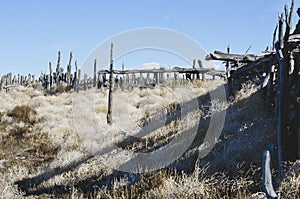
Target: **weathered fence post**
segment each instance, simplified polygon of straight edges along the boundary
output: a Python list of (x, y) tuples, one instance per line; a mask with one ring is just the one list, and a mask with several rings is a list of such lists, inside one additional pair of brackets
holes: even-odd
[(160, 84), (159, 83), (158, 73), (156, 71), (154, 74), (154, 77), (156, 85)]
[(17, 80), (16, 75), (14, 75), (13, 82), (14, 86), (15, 85), (17, 84)]
[(29, 86), (32, 82), (31, 83), (32, 79), (31, 76), (32, 78), (31, 74), (28, 74), (28, 82)]
[[(195, 69), (196, 64), (196, 60), (194, 59), (193, 58), (193, 63), (192, 68)], [(192, 78), (194, 81), (195, 77), (195, 74), (193, 73)]]
[(269, 70), (270, 77), (269, 79), (267, 91), (266, 102), (266, 109), (268, 112), (271, 105), (271, 103), (274, 99), (273, 100), (274, 92), (274, 84), (273, 86), (274, 78), (274, 73), (275, 67), (272, 63), (272, 61), (270, 61), (270, 65)]
[(151, 73), (147, 72), (146, 77), (146, 84), (149, 84), (150, 82), (150, 74)]
[(20, 80), (20, 85), (23, 85), (24, 77), (22, 74)]
[(139, 84), (142, 85), (143, 83), (143, 77), (141, 71), (140, 73), (139, 76), (140, 74), (139, 79)]
[(46, 75), (46, 80), (47, 84), (46, 85), (46, 89), (49, 91), (51, 91), (50, 79), (50, 75)]
[(282, 165), (282, 161), (286, 159), (286, 153), (287, 151), (286, 144), (287, 135), (286, 137), (287, 131), (287, 109), (286, 111), (287, 103), (287, 96), (288, 74), (288, 65), (286, 65), (286, 61), (283, 54), (282, 50), (284, 46), (283, 33), (283, 22), (284, 24), (283, 13), (279, 18), (279, 40), (276, 44), (275, 46), (276, 50), (276, 53), (279, 65), (279, 83), (278, 116), (278, 128), (277, 132), (278, 144), (278, 173), (279, 179), (282, 175), (283, 171)]
[(52, 78), (53, 80), (52, 73), (52, 65), (50, 61), (49, 63), (49, 67), (50, 75), (49, 73), (50, 79), (50, 90), (52, 86)]
[(56, 79), (57, 89), (59, 87), (60, 79), (61, 81), (60, 67), (60, 51), (58, 51), (57, 67), (56, 70)]
[(81, 75), (81, 71), (82, 70), (78, 69), (78, 73), (77, 82), (77, 91), (79, 91), (79, 87)]
[[(230, 74), (231, 68), (230, 63), (227, 59), (226, 64), (226, 74), (227, 80), (230, 76)], [(227, 48), (227, 52), (229, 55), (230, 51), (230, 47), (228, 44)]]
[(9, 73), (8, 76), (8, 80), (10, 86), (12, 83), (12, 73)]
[(111, 43), (110, 60), (110, 70), (109, 83), (109, 87), (108, 104), (107, 120), (107, 124), (111, 125), (112, 123), (112, 94), (113, 78), (113, 43)]
[[(300, 128), (299, 126), (297, 130), (298, 142), (298, 159), (300, 159)], [(299, 105), (298, 104), (298, 106), (299, 106)]]
[(277, 24), (274, 31), (273, 36), (273, 40), (272, 45), (273, 43), (272, 50), (275, 50), (276, 37), (278, 26), (278, 24)]
[[(277, 92), (277, 116), (278, 120), (277, 129), (278, 155), (278, 177), (281, 178), (283, 171), (282, 165), (283, 157), (282, 145), (283, 145), (282, 141), (283, 131), (282, 133), (281, 120), (281, 116), (282, 102), (281, 95), (282, 97), (281, 89), (279, 88)], [(278, 59), (279, 67), (279, 81), (281, 81), (280, 73), (282, 69), (281, 70), (282, 66), (281, 67), (282, 63), (283, 65), (282, 54), (280, 58), (280, 55)], [(279, 22), (279, 38), (282, 38), (282, 30), (283, 20), (280, 24)], [(281, 45), (280, 40), (275, 44), (276, 50), (279, 50)], [(281, 83), (279, 83), (279, 85), (281, 88)]]
[(72, 59), (73, 55), (72, 57), (72, 52), (70, 52), (70, 56), (69, 61), (67, 68), (67, 72), (66, 77), (67, 86), (70, 86), (71, 82), (70, 75), (71, 77), (71, 65)]
[(263, 184), (266, 195), (268, 199), (274, 199), (279, 198), (274, 190), (272, 182), (272, 173), (271, 160), (271, 156), (273, 149), (273, 145), (271, 144), (264, 150), (263, 155), (262, 166), (262, 170)]
[(96, 79), (96, 75), (97, 71), (96, 73), (97, 68), (96, 70), (97, 66), (97, 61), (95, 58), (94, 63), (94, 72), (93, 83), (93, 87), (96, 87), (97, 80)]
[(87, 82), (88, 84), (87, 79), (87, 74), (84, 74), (84, 90), (87, 90)]
[(72, 86), (75, 92), (76, 90), (77, 92), (77, 70), (78, 72), (77, 64), (77, 60), (75, 60), (75, 70), (73, 79)]

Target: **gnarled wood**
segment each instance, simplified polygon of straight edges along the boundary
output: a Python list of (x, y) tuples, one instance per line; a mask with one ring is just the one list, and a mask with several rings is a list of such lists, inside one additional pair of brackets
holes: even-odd
[(248, 54), (244, 55), (238, 54), (232, 54), (226, 53), (219, 51), (214, 51), (214, 53), (212, 53), (206, 56), (206, 60), (214, 60), (227, 61), (238, 62), (245, 63), (249, 63), (261, 58), (265, 56), (265, 54), (260, 55)]

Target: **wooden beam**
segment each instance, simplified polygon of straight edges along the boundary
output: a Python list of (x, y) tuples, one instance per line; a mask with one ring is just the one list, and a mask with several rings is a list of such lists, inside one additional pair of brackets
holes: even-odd
[(214, 53), (210, 53), (210, 54), (206, 56), (206, 60), (214, 60), (227, 61), (238, 62), (245, 63), (249, 63), (254, 61), (265, 56), (266, 54), (259, 55), (247, 54), (246, 55), (236, 54), (225, 53), (220, 51), (214, 51)]
[(294, 34), (289, 36), (288, 43), (300, 43), (300, 33), (298, 34)]
[[(202, 73), (209, 73), (207, 72), (213, 73), (217, 76), (221, 76), (221, 77), (225, 76), (225, 71), (217, 70), (212, 69), (214, 68), (205, 68), (201, 69), (195, 68), (196, 69), (190, 68), (175, 68), (171, 69), (161, 69), (135, 70), (114, 70), (114, 74), (130, 74), (149, 73), (189, 73), (193, 74)], [(108, 74), (111, 72), (108, 70), (100, 70), (99, 69), (98, 74)]]
[(241, 74), (249, 71), (252, 70), (257, 67), (261, 67), (262, 66), (261, 64), (265, 62), (271, 61), (271, 59), (267, 57), (263, 57), (259, 59), (254, 61), (251, 63), (237, 69), (238, 70), (233, 71), (232, 75), (235, 76), (241, 75)]

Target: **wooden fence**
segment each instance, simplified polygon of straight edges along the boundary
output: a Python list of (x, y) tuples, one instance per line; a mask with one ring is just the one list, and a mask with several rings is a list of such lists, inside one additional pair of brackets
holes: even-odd
[[(72, 52), (70, 53), (70, 57), (69, 62), (66, 68), (66, 72), (64, 72), (64, 68), (61, 67), (60, 58), (60, 50), (58, 54), (57, 66), (55, 71), (53, 71), (52, 64), (53, 63), (49, 62), (49, 73), (43, 73), (37, 78), (33, 75), (29, 74), (27, 75), (22, 75), (18, 74), (13, 76), (11, 72), (1, 77), (0, 86), (0, 90), (6, 90), (6, 91), (12, 87), (19, 86), (34, 86), (38, 82), (41, 84), (43, 89), (48, 92), (65, 91), (73, 89), (77, 91), (81, 89), (85, 90), (92, 87), (95, 87), (95, 80), (89, 77), (85, 74), (82, 80), (81, 77), (81, 70), (77, 68), (77, 63), (75, 60), (75, 70), (73, 73), (71, 72), (72, 68), (71, 64), (72, 62)], [(96, 72), (93, 73), (96, 74)]]
[[(11, 87), (20, 85), (25, 86), (30, 86), (37, 82), (40, 82), (44, 90), (50, 92), (63, 91), (67, 91), (72, 89), (76, 91), (89, 89), (95, 87), (99, 88), (104, 87), (109, 87), (108, 77), (111, 73), (110, 70), (97, 70), (97, 60), (94, 60), (94, 67), (93, 65), (94, 72), (93, 77), (88, 77), (88, 75), (84, 74), (82, 79), (82, 71), (77, 67), (77, 63), (75, 60), (75, 69), (72, 74), (72, 53), (71, 51), (68, 64), (65, 72), (63, 67), (61, 67), (60, 51), (59, 50), (56, 68), (54, 71), (51, 62), (49, 62), (49, 73), (43, 73), (37, 78), (33, 75), (29, 74), (25, 76), (19, 74), (14, 76), (10, 73), (6, 75), (2, 76), (0, 83), (0, 89), (8, 90)], [(224, 71), (219, 71), (212, 68), (204, 68), (200, 60), (198, 60), (199, 66), (197, 69), (195, 65), (196, 61), (195, 59), (193, 63), (193, 68), (182, 68), (176, 67), (172, 69), (166, 69), (162, 68), (158, 69), (124, 70), (124, 64), (121, 70), (112, 70), (112, 79), (113, 87), (115, 88), (127, 86), (152, 87), (159, 84), (162, 84), (171, 80), (179, 80), (184, 83), (188, 80), (200, 79), (204, 80), (209, 77), (212, 77), (209, 79), (221, 78), (225, 78), (225, 74)]]
[[(218, 51), (210, 54), (205, 58), (208, 60), (218, 60), (226, 62), (226, 75), (228, 82), (228, 88), (231, 95), (234, 95), (235, 91), (240, 89), (241, 85), (247, 81), (252, 79), (259, 79), (261, 87), (265, 93), (265, 106), (268, 111), (273, 110), (274, 115), (278, 122), (277, 131), (277, 151), (279, 178), (282, 174), (282, 162), (300, 159), (300, 69), (300, 19), (295, 29), (292, 33), (292, 22), (294, 7), (294, 0), (293, 0), (290, 10), (286, 4), (285, 11), (279, 17), (278, 24), (275, 29), (273, 36), (273, 46), (269, 49), (268, 47), (261, 55), (245, 54), (247, 55), (237, 54), (230, 54), (230, 50), (225, 53)], [(300, 8), (297, 11), (300, 18)]]

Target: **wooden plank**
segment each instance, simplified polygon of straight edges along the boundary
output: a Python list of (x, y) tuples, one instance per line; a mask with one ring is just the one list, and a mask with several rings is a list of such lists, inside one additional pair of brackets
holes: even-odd
[(290, 35), (288, 41), (290, 43), (300, 43), (300, 33), (298, 34)]
[(243, 73), (247, 72), (254, 69), (256, 67), (261, 67), (261, 64), (265, 62), (271, 61), (271, 59), (267, 57), (263, 57), (261, 58), (256, 60), (251, 63), (237, 69), (238, 70), (233, 71), (232, 75), (234, 76), (238, 76), (242, 74)]
[(219, 51), (214, 51), (214, 53), (209, 53), (211, 54), (207, 55), (206, 60), (212, 60), (229, 61), (245, 63), (249, 63), (254, 61), (267, 55), (265, 54), (260, 55), (248, 54), (244, 55), (238, 54), (234, 54), (226, 53)]
[[(217, 76), (224, 77), (225, 75), (225, 71), (217, 70), (212, 69), (214, 68), (206, 68), (202, 69), (194, 68), (196, 69), (190, 68), (175, 68), (171, 69), (161, 69), (135, 70), (127, 70), (121, 71), (123, 70), (114, 70), (113, 73), (116, 74), (121, 75), (130, 74), (149, 73), (155, 74), (156, 73), (188, 73), (192, 74), (207, 73), (212, 73)], [(110, 73), (109, 70), (100, 70), (99, 69), (98, 74), (108, 74)]]

